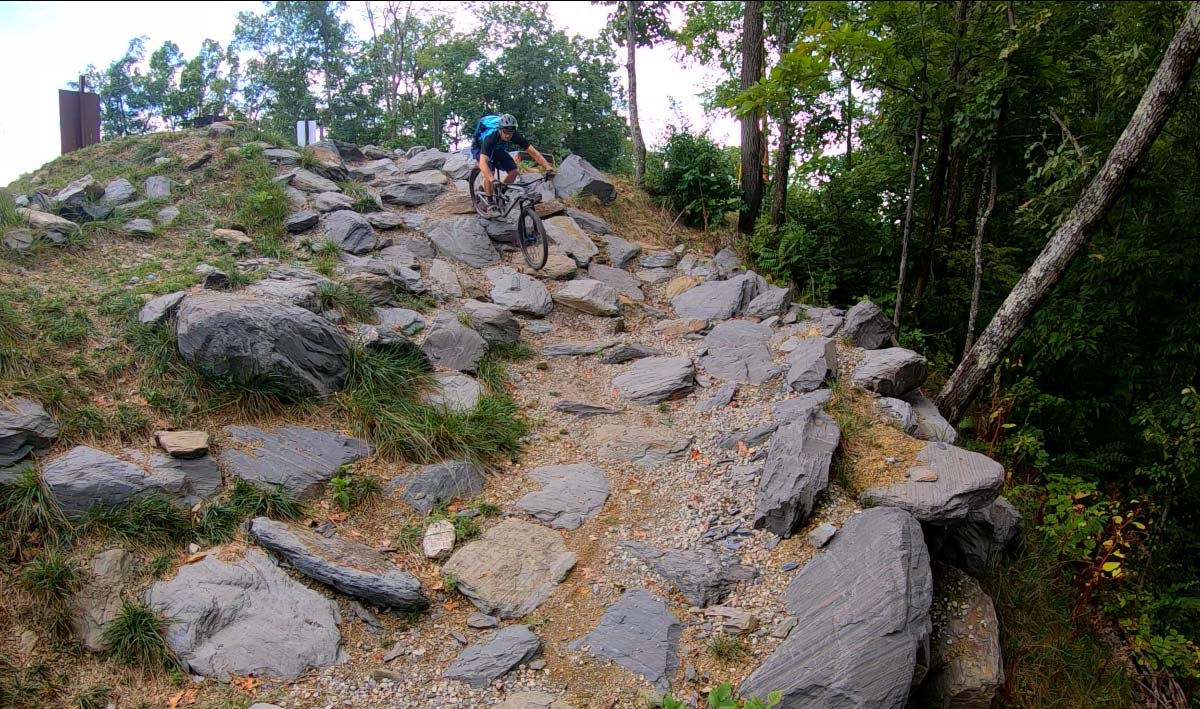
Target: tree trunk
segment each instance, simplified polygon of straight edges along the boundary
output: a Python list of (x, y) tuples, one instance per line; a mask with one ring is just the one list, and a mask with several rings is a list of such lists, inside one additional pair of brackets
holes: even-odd
[[(759, 109), (741, 117), (741, 186), (744, 205), (739, 217), (738, 231), (743, 234), (752, 234), (760, 211), (763, 193), (762, 166), (763, 141)], [(756, 84), (762, 75), (763, 53), (763, 4), (761, 0), (747, 0), (745, 6), (742, 45), (741, 90), (745, 90)]]
[(852, 168), (852, 138), (853, 132), (852, 128), (853, 114), (853, 90), (852, 85), (853, 81), (847, 75), (847, 97), (845, 121), (846, 121), (846, 169)]
[(641, 130), (638, 109), (636, 73), (636, 39), (634, 19), (640, 4), (639, 0), (628, 0), (626, 16), (626, 27), (627, 67), (629, 87), (630, 115), (630, 126), (634, 155), (634, 175), (636, 184), (643, 185), (646, 157), (646, 149)]
[(1200, 55), (1200, 3), (1193, 2), (1129, 123), (1108, 155), (1104, 164), (1033, 264), (1023, 275), (982, 334), (938, 395), (937, 404), (950, 423), (958, 422), (1000, 359), (1062, 277), (1075, 257), (1109, 212), (1174, 110)]
[(922, 142), (922, 130), (926, 109), (923, 105), (918, 114), (915, 130), (915, 140), (910, 169), (910, 175), (905, 215), (903, 226), (902, 249), (900, 261), (896, 299), (893, 319), (893, 323), (898, 329), (902, 305), (905, 277), (907, 266), (907, 257), (916, 187), (916, 181)]
[[(793, 121), (793, 104), (790, 96), (781, 109), (777, 118), (779, 133), (779, 141), (772, 179), (772, 196), (769, 217), (771, 225), (777, 229), (782, 228), (786, 220), (787, 192), (792, 151)], [(790, 49), (791, 37), (788, 26), (787, 5), (777, 6), (777, 29), (776, 33), (779, 44), (779, 52), (781, 57)]]
[(970, 310), (964, 349), (964, 358), (973, 346), (979, 306), (979, 301), (983, 271), (982, 248), (986, 227), (995, 205), (997, 193), (997, 184), (996, 147), (994, 143), (984, 164), (983, 187), (988, 190), (986, 203), (977, 218), (974, 242), (974, 276)]

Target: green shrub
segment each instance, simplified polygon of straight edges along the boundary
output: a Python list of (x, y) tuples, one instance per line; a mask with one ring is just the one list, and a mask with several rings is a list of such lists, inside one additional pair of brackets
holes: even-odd
[(109, 508), (98, 504), (89, 511), (86, 528), (102, 535), (123, 541), (153, 545), (183, 544), (190, 537), (191, 525), (188, 516), (171, 502), (159, 495), (146, 495)]
[(661, 152), (648, 157), (646, 181), (647, 189), (675, 212), (680, 214), (684, 224), (706, 228), (722, 223), (725, 214), (740, 209), (740, 191), (736, 181), (733, 166), (722, 153), (721, 149), (705, 135), (681, 131), (672, 133)]
[(163, 635), (168, 623), (146, 604), (125, 602), (117, 618), (105, 628), (102, 638), (106, 656), (117, 660), (126, 665), (147, 670), (179, 666), (179, 661), (168, 646)]

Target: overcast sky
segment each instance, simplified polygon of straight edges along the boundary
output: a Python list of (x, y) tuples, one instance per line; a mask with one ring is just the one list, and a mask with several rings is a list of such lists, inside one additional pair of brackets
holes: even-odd
[[(0, 2), (0, 130), (0, 185), (4, 185), (60, 155), (57, 91), (67, 87), (89, 63), (102, 68), (124, 54), (131, 37), (148, 35), (147, 54), (169, 39), (176, 43), (187, 58), (193, 57), (206, 37), (227, 44), (232, 36), (238, 11), (263, 12), (262, 2)], [(695, 128), (708, 128), (718, 143), (737, 144), (736, 122), (726, 116), (704, 117), (696, 93), (706, 86), (710, 75), (703, 69), (682, 67), (675, 58), (672, 47), (639, 50), (639, 94), (643, 133), (652, 145), (671, 118), (670, 99), (676, 100)], [(555, 24), (573, 34), (595, 37), (606, 20), (607, 9), (584, 2), (549, 2)], [(347, 17), (357, 26), (360, 38), (369, 34), (361, 2), (350, 2)], [(617, 74), (622, 86), (626, 83), (621, 49), (622, 70)]]

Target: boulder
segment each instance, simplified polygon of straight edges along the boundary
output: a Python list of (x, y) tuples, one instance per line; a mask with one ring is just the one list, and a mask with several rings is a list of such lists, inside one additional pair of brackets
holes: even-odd
[(516, 502), (517, 508), (555, 529), (576, 530), (599, 512), (608, 498), (610, 487), (603, 470), (593, 465), (584, 464), (539, 467), (527, 473), (529, 478), (544, 485), (543, 489), (529, 493)]
[(462, 310), (470, 320), (472, 326), (488, 343), (515, 344), (520, 340), (520, 324), (511, 314), (508, 310), (492, 303), (485, 303), (474, 299), (463, 301)]
[(426, 328), (426, 321), (420, 313), (412, 310), (401, 308), (391, 308), (375, 307), (374, 312), (378, 328), (385, 331), (390, 331), (412, 336)]
[(60, 190), (51, 197), (52, 208), (60, 209), (64, 206), (72, 206), (94, 201), (103, 197), (104, 187), (95, 181), (90, 174), (73, 181)]
[(226, 426), (223, 430), (233, 444), (223, 447), (217, 458), (231, 474), (263, 487), (281, 486), (284, 490), (299, 498), (308, 498), (320, 493), (325, 483), (339, 472), (340, 468), (372, 453), (371, 446), (365, 441), (332, 432), (287, 425), (269, 431), (252, 426)]
[(667, 268), (654, 268), (652, 269), (640, 269), (635, 272), (635, 276), (643, 282), (652, 285), (659, 285), (672, 281), (674, 277), (674, 270)]
[(923, 464), (909, 469), (907, 479), (887, 485), (872, 487), (861, 493), (860, 502), (865, 506), (883, 506), (903, 508), (923, 523), (936, 525), (949, 524), (965, 520), (970, 512), (986, 507), (996, 499), (1003, 485), (1005, 475), (1003, 466), (984, 455), (942, 443), (929, 442), (917, 453), (917, 459)]
[(15, 398), (0, 401), (0, 468), (12, 465), (20, 461), (32, 453), (41, 453), (46, 451), (59, 433), (59, 427), (41, 405), (31, 400), (23, 398)]
[(1004, 675), (999, 626), (993, 602), (974, 579), (953, 567), (935, 564), (933, 569), (934, 591), (931, 612), (933, 627), (929, 670), (919, 694), (921, 706), (933, 709), (990, 709), (998, 689), (1004, 682)]
[(737, 430), (719, 436), (716, 441), (718, 448), (725, 450), (738, 450), (743, 447), (754, 448), (765, 441), (777, 431), (780, 424), (774, 420), (745, 429)]
[(59, 234), (66, 235), (75, 234), (80, 231), (79, 225), (69, 220), (47, 212), (34, 210), (22, 207), (16, 207), (17, 215), (24, 219), (28, 225), (34, 229), (42, 229)]
[(447, 153), (434, 149), (427, 149), (409, 157), (402, 167), (402, 171), (406, 173), (414, 173), (442, 169), (446, 161), (450, 157)]
[(102, 203), (115, 206), (124, 204), (131, 201), (135, 194), (135, 187), (126, 179), (120, 177), (109, 182), (104, 189), (103, 196), (99, 199)]
[(320, 219), (320, 212), (309, 210), (303, 210), (290, 214), (285, 220), (285, 229), (292, 234), (296, 234), (304, 232), (317, 225)]
[(122, 456), (141, 468), (152, 482), (152, 492), (160, 495), (179, 507), (188, 509), (218, 494), (222, 488), (222, 475), (214, 459), (206, 455), (188, 459), (178, 458), (144, 450), (131, 448), (121, 451)]
[(763, 320), (775, 316), (782, 316), (790, 305), (791, 289), (769, 286), (766, 290), (758, 294), (749, 304), (745, 310), (745, 315)]
[(219, 228), (213, 230), (211, 234), (213, 238), (222, 242), (232, 249), (238, 249), (242, 247), (251, 245), (255, 242), (241, 230)]
[(475, 331), (462, 324), (454, 313), (447, 311), (440, 311), (435, 318), (420, 349), (436, 367), (463, 372), (474, 372), (487, 350), (487, 342)]
[(832, 339), (823, 337), (802, 338), (796, 348), (784, 359), (789, 368), (786, 377), (787, 384), (793, 391), (805, 393), (818, 389), (829, 379), (835, 377), (838, 371), (836, 342)]
[(684, 275), (673, 279), (668, 283), (663, 295), (666, 299), (670, 300), (701, 284), (703, 280), (694, 276)]
[(266, 159), (273, 164), (288, 167), (298, 166), (301, 153), (293, 150), (281, 148), (269, 148), (264, 150), (263, 154)]
[(289, 681), (312, 669), (330, 666), (340, 658), (337, 603), (291, 579), (261, 551), (249, 548), (239, 558), (234, 551), (217, 549), (196, 562), (181, 566), (173, 579), (154, 583), (145, 596), (148, 604), (171, 621), (165, 632), (167, 643), (191, 673), (228, 681), (231, 675), (277, 677)]
[(610, 226), (604, 219), (580, 210), (568, 208), (565, 213), (570, 217), (581, 227), (585, 230), (598, 235), (605, 235), (609, 234), (611, 230)]
[(109, 508), (121, 505), (137, 497), (153, 494), (166, 495), (161, 485), (144, 470), (134, 464), (88, 446), (77, 446), (47, 463), (42, 471), (42, 480), (64, 513), (71, 519), (83, 519), (94, 506)]
[(620, 424), (607, 424), (597, 428), (593, 433), (593, 442), (599, 447), (598, 454), (603, 459), (633, 463), (646, 467), (654, 466), (685, 457), (692, 444), (692, 437), (667, 427), (652, 424), (648, 425), (628, 426)]
[(384, 203), (404, 207), (414, 207), (423, 205), (432, 201), (442, 193), (444, 187), (440, 184), (428, 182), (391, 182), (380, 190), (380, 197)]
[(469, 376), (459, 374), (441, 373), (434, 376), (434, 388), (422, 397), (424, 402), (429, 405), (443, 408), (449, 411), (457, 413), (469, 413), (475, 409), (483, 395), (483, 387), (477, 380)]
[(116, 548), (96, 554), (90, 561), (87, 569), (89, 573), (80, 590), (71, 598), (69, 622), (70, 628), (86, 649), (92, 652), (100, 652), (104, 650), (103, 634), (109, 625), (119, 617), (124, 604), (122, 595), (130, 581), (135, 558), (124, 549)]
[(678, 398), (690, 392), (695, 384), (694, 376), (695, 370), (690, 359), (684, 355), (676, 357), (653, 357), (637, 360), (626, 373), (614, 377), (613, 384), (622, 398), (644, 404), (653, 404), (669, 399)]
[(258, 297), (298, 307), (313, 313), (318, 313), (323, 309), (320, 296), (323, 288), (334, 285), (331, 280), (315, 272), (293, 267), (280, 266), (270, 269), (262, 279), (251, 284), (244, 289), (244, 293)]
[(702, 608), (724, 602), (740, 583), (747, 583), (757, 578), (758, 574), (754, 568), (740, 564), (736, 556), (711, 546), (702, 546), (694, 551), (678, 551), (660, 548), (636, 541), (625, 541), (620, 544), (621, 548), (635, 558), (644, 563), (672, 584), (690, 605)]
[(558, 198), (565, 198), (580, 194), (586, 194), (594, 197), (603, 203), (610, 203), (615, 201), (617, 195), (616, 188), (601, 172), (576, 153), (565, 158), (557, 168), (553, 183)]
[(290, 183), (295, 188), (308, 193), (337, 192), (342, 190), (335, 182), (308, 170), (304, 169), (298, 169), (291, 174)]
[(349, 168), (349, 174), (351, 178), (364, 182), (371, 182), (383, 178), (398, 176), (402, 173), (393, 160), (388, 158), (380, 158), (356, 165)]
[(835, 421), (819, 409), (814, 409), (806, 416), (799, 417), (782, 424), (771, 439), (763, 472), (756, 493), (754, 528), (764, 528), (781, 537), (790, 537), (811, 515), (817, 499), (827, 488), (832, 457), (840, 442), (840, 431)]
[(448, 156), (441, 167), (441, 171), (451, 180), (466, 180), (469, 176), (472, 169), (477, 163), (471, 159), (469, 154), (459, 153), (453, 153)]
[(844, 323), (841, 328), (841, 336), (850, 340), (855, 346), (870, 350), (877, 349), (890, 340), (895, 334), (895, 329), (891, 321), (876, 304), (869, 301), (862, 301), (851, 308), (845, 315)]
[(641, 267), (649, 269), (664, 268), (672, 268), (678, 263), (678, 257), (673, 253), (669, 251), (663, 251), (642, 255), (638, 262)]
[(881, 412), (888, 418), (896, 423), (900, 430), (909, 435), (913, 435), (918, 427), (912, 405), (903, 400), (889, 397), (881, 397), (878, 401)]
[(543, 220), (547, 237), (552, 245), (556, 246), (576, 261), (579, 267), (587, 267), (592, 258), (599, 254), (599, 249), (574, 221), (570, 216), (558, 216)]
[(552, 407), (553, 411), (574, 415), (580, 418), (585, 418), (598, 415), (618, 415), (625, 412), (621, 410), (580, 402), (562, 400), (556, 402)]
[(623, 268), (637, 257), (641, 250), (640, 246), (632, 243), (618, 236), (612, 235), (606, 235), (604, 239), (608, 247), (608, 255), (609, 263), (614, 267)]
[(757, 295), (757, 283), (753, 274), (745, 274), (723, 281), (710, 281), (688, 290), (672, 299), (671, 303), (678, 317), (686, 319), (725, 320), (741, 313)]
[(570, 649), (585, 651), (598, 658), (610, 660), (663, 690), (668, 689), (679, 664), (678, 649), (682, 626), (668, 608), (665, 600), (655, 596), (645, 589), (634, 588), (626, 591), (618, 601), (606, 610), (597, 628), (578, 640), (567, 645)]
[(549, 314), (553, 308), (553, 302), (547, 289), (540, 281), (506, 266), (488, 269), (484, 275), (492, 285), (490, 295), (492, 302), (513, 312), (529, 314), (539, 318)]
[(908, 513), (893, 509), (871, 509), (851, 517), (829, 544), (796, 575), (783, 595), (787, 609), (798, 620), (786, 639), (740, 686), (741, 697), (765, 700), (770, 692), (782, 692), (780, 707), (904, 707), (913, 684), (920, 681), (927, 662), (931, 629), (929, 615), (932, 593), (929, 559), (919, 524)]
[(338, 192), (325, 192), (317, 194), (314, 199), (313, 203), (317, 211), (324, 213), (342, 210), (353, 210), (355, 205), (355, 200), (346, 194)]
[(863, 353), (863, 359), (853, 374), (853, 381), (855, 385), (878, 393), (883, 396), (900, 397), (920, 386), (924, 382), (927, 372), (927, 366), (925, 357), (915, 352), (902, 348), (888, 348), (879, 350), (868, 350)]
[(718, 324), (703, 338), (707, 352), (699, 360), (699, 366), (711, 376), (730, 382), (761, 385), (781, 374), (781, 367), (774, 362), (768, 345), (772, 332), (770, 328), (743, 320), (733, 320)]
[(688, 277), (697, 279), (697, 282), (702, 282), (715, 276), (717, 272), (711, 258), (692, 253), (687, 253), (681, 258), (676, 267), (678, 271)]
[(162, 208), (156, 213), (156, 217), (160, 225), (165, 227), (171, 225), (180, 214), (179, 208), (169, 205)]
[(657, 357), (665, 355), (664, 351), (641, 344), (618, 344), (606, 349), (600, 363), (607, 364), (621, 364), (627, 362), (650, 357)]
[(364, 254), (376, 249), (379, 245), (378, 238), (369, 220), (357, 212), (346, 210), (339, 210), (325, 215), (321, 218), (323, 222), (326, 240), (336, 243), (343, 251), (353, 254)]
[(449, 666), (444, 675), (447, 679), (463, 681), (473, 688), (479, 690), (487, 688), (491, 682), (501, 677), (519, 665), (526, 664), (541, 653), (541, 642), (527, 625), (511, 625), (498, 631), (490, 641), (470, 646)]
[(466, 545), (455, 552), (443, 568), (444, 573), (453, 575), (457, 581), (457, 590), (462, 593), (483, 613), (498, 614), (503, 618), (517, 618), (532, 612), (546, 600), (556, 585), (562, 581), (576, 562), (576, 555), (567, 550), (559, 533), (542, 526), (513, 519), (508, 519), (487, 530), (481, 538)]
[(564, 287), (554, 293), (553, 300), (567, 306), (591, 315), (614, 317), (621, 315), (621, 306), (617, 298), (617, 291), (611, 287), (597, 280), (589, 279), (577, 279), (570, 282)]
[(916, 391), (904, 395), (903, 400), (910, 404), (915, 421), (915, 430), (913, 434), (917, 439), (955, 444), (957, 440), (957, 431), (940, 413), (935, 402)]
[(162, 176), (149, 176), (144, 183), (144, 193), (147, 199), (169, 199), (174, 184), (169, 178)]
[(456, 540), (456, 532), (453, 523), (443, 519), (435, 522), (426, 528), (422, 542), (422, 550), (425, 557), (434, 560), (443, 560), (451, 554)]
[(433, 259), (429, 268), (429, 285), (430, 291), (439, 302), (446, 302), (463, 297), (463, 290), (453, 266), (449, 262), (439, 259)]
[(713, 258), (713, 264), (717, 271), (719, 276), (726, 277), (740, 270), (742, 266), (740, 259), (734, 251), (729, 247), (723, 247)]
[(481, 470), (473, 464), (460, 461), (451, 461), (422, 467), (413, 475), (394, 478), (389, 485), (385, 494), (390, 498), (403, 489), (402, 501), (424, 515), (430, 514), (436, 506), (456, 499), (469, 500), (479, 495), (484, 489), (485, 479)]
[(479, 219), (473, 216), (455, 216), (440, 219), (432, 223), (425, 232), (436, 248), (438, 254), (458, 261), (474, 268), (482, 268), (499, 262), (500, 258)]
[(616, 290), (617, 294), (635, 301), (643, 301), (645, 297), (641, 287), (641, 282), (632, 274), (621, 268), (616, 268), (596, 263), (592, 263), (588, 268), (588, 277), (601, 282)]
[(989, 505), (969, 512), (963, 522), (955, 525), (927, 528), (927, 541), (934, 556), (977, 576), (981, 576), (1017, 543), (1022, 523), (1021, 513), (1001, 495)]
[(327, 537), (305, 527), (258, 516), (249, 523), (249, 532), (260, 545), (285, 559), (297, 571), (342, 593), (377, 606), (405, 611), (423, 610), (429, 606), (429, 601), (423, 593), (419, 581), (411, 574), (397, 568), (381, 553), (366, 545), (337, 537)]

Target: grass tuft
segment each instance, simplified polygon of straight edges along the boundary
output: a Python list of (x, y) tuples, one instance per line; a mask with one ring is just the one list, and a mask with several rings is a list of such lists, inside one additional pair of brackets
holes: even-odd
[(48, 606), (63, 607), (80, 586), (83, 578), (82, 573), (77, 564), (57, 549), (52, 548), (47, 550), (40, 556), (27, 564), (20, 576), (21, 586), (39, 601)]
[(70, 525), (53, 496), (44, 484), (35, 466), (29, 465), (25, 471), (11, 483), (0, 487), (0, 527), (7, 537), (10, 553), (18, 551), (31, 542), (43, 542), (56, 543), (68, 533)]
[(276, 519), (293, 520), (304, 516), (305, 508), (293, 495), (281, 486), (276, 486), (270, 489), (262, 488), (238, 477), (235, 481), (230, 498), (230, 504), (242, 513), (244, 517), (264, 516)]
[(103, 632), (103, 643), (106, 656), (129, 666), (150, 670), (162, 669), (179, 666), (179, 661), (167, 645), (163, 635), (168, 623), (146, 604), (125, 602), (117, 618)]
[(352, 181), (340, 182), (339, 185), (345, 195), (351, 198), (354, 202), (353, 207), (354, 211), (362, 213), (367, 213), (379, 211), (382, 207), (377, 197), (370, 192), (362, 183)]
[(151, 545), (178, 545), (186, 542), (191, 536), (191, 524), (187, 515), (168, 500), (158, 495), (148, 495), (128, 501), (123, 504), (109, 507), (98, 504), (90, 510), (84, 527), (106, 538), (114, 538), (124, 542)]
[(368, 500), (379, 496), (383, 489), (381, 483), (374, 478), (368, 476), (347, 474), (336, 476), (330, 481), (334, 501), (341, 510), (346, 511)]
[(722, 663), (729, 663), (741, 660), (745, 654), (745, 649), (742, 640), (736, 637), (720, 634), (711, 638), (707, 644), (707, 650), (710, 656)]
[(53, 704), (57, 691), (52, 682), (52, 674), (49, 666), (41, 662), (36, 662), (24, 667), (4, 656), (0, 656), (0, 706), (15, 709), (43, 709)]
[(374, 309), (368, 300), (360, 293), (344, 283), (335, 282), (321, 284), (318, 297), (321, 310), (335, 309), (340, 312), (348, 319), (360, 322), (366, 322), (374, 319)]

